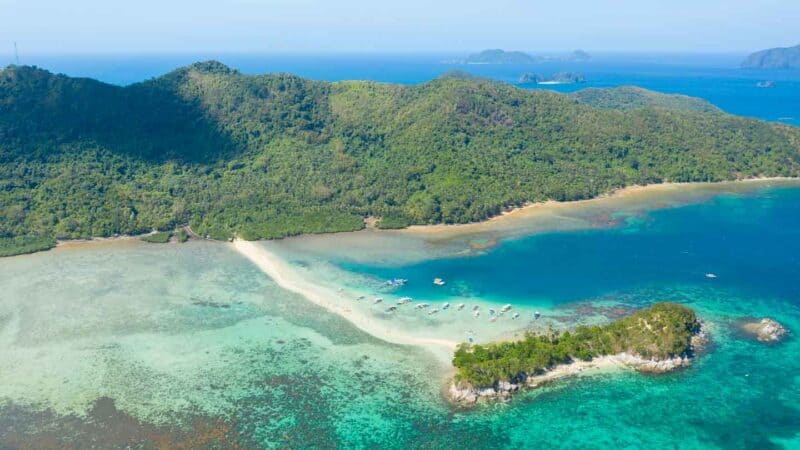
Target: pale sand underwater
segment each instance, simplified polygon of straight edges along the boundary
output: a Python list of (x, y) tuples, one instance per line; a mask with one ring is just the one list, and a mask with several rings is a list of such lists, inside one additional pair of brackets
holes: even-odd
[(284, 289), (301, 295), (306, 299), (347, 320), (355, 326), (371, 335), (391, 343), (421, 346), (431, 351), (441, 360), (445, 362), (449, 361), (457, 345), (457, 341), (425, 336), (415, 336), (393, 327), (387, 322), (379, 323), (361, 312), (335, 300), (342, 297), (341, 294), (303, 278), (288, 264), (280, 257), (271, 252), (266, 248), (255, 243), (237, 239), (232, 244), (236, 251), (254, 264), (278, 285)]

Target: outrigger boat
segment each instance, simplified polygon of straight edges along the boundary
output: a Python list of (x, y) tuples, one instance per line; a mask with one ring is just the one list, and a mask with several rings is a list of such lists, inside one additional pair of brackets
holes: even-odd
[(397, 309), (397, 307), (395, 306), (391, 306), (384, 311), (387, 313), (391, 313), (396, 311)]
[(438, 313), (439, 311), (439, 309), (437, 308), (432, 308), (428, 313), (428, 315), (432, 315)]
[(403, 297), (398, 300), (397, 305), (402, 305), (408, 303), (412, 301), (412, 298), (410, 297)]
[(501, 312), (506, 312), (512, 309), (512, 305), (510, 304), (506, 304), (501, 308)]
[(463, 303), (459, 303), (457, 307), (457, 308), (459, 311), (463, 309), (465, 306), (465, 304)]
[(438, 286), (442, 286), (446, 284), (446, 282), (441, 278), (438, 277), (433, 280), (433, 284), (437, 285)]
[(447, 302), (443, 304), (442, 309), (445, 310), (449, 308), (450, 306), (451, 305)]

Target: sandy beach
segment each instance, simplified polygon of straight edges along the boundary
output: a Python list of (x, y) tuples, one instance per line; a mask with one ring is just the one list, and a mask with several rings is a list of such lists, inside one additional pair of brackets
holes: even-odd
[(380, 339), (396, 344), (420, 346), (429, 350), (444, 362), (449, 362), (458, 342), (447, 340), (407, 334), (380, 323), (362, 313), (336, 301), (341, 295), (329, 289), (306, 280), (288, 263), (258, 243), (237, 239), (231, 244), (235, 250), (254, 264), (282, 288), (300, 295), (319, 306), (344, 318), (361, 330)]
[(774, 185), (800, 186), (800, 179), (784, 177), (760, 177), (732, 181), (676, 183), (672, 182), (646, 185), (632, 185), (590, 199), (571, 201), (559, 201), (551, 200), (527, 204), (523, 206), (511, 209), (484, 221), (464, 224), (413, 225), (404, 229), (389, 231), (396, 233), (426, 237), (447, 238), (479, 233), (506, 228), (514, 228), (527, 219), (543, 216), (560, 217), (573, 210), (616, 203), (623, 205), (629, 202), (653, 202), (653, 207), (662, 202), (670, 203), (680, 194), (692, 195), (701, 198), (730, 191), (735, 192)]

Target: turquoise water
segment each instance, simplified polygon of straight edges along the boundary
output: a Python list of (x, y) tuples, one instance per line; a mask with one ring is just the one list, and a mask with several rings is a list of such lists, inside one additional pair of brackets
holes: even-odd
[[(191, 242), (184, 245), (148, 245), (136, 242), (104, 244), (0, 260), (0, 448), (85, 446), (88, 441), (100, 448), (153, 447), (162, 442), (189, 442), (188, 447), (317, 448), (800, 448), (800, 304), (800, 233), (800, 189), (782, 188), (716, 196), (699, 204), (626, 213), (615, 228), (551, 232), (504, 239), (481, 255), (424, 259), (415, 262), (368, 264), (328, 256), (328, 260), (357, 280), (401, 274), (410, 280), (405, 289), (414, 295), (446, 298), (450, 284), (465, 285), (475, 295), (546, 309), (552, 321), (614, 306), (635, 307), (666, 299), (692, 305), (708, 323), (714, 347), (686, 370), (657, 377), (624, 371), (589, 375), (518, 395), (511, 403), (489, 405), (466, 411), (451, 408), (440, 396), (443, 368), (422, 350), (387, 344), (358, 331), (343, 320), (283, 290), (222, 243)], [(778, 345), (763, 345), (740, 334), (736, 321), (748, 316), (776, 318), (796, 333)], [(448, 280), (444, 292), (429, 282), (435, 274)], [(111, 414), (99, 399), (112, 399), (115, 406)]]
[[(721, 195), (701, 204), (616, 217), (624, 223), (618, 228), (540, 234), (503, 241), (486, 255), (472, 258), (435, 259), (408, 265), (369, 265), (340, 261), (340, 265), (351, 271), (369, 274), (380, 279), (403, 278), (411, 281), (397, 293), (420, 298), (438, 298), (466, 291), (477, 297), (494, 297), (518, 304), (529, 302), (556, 305), (604, 295), (609, 292), (677, 285), (695, 285), (700, 288), (726, 289), (755, 296), (800, 299), (800, 284), (789, 282), (800, 274), (800, 229), (796, 225), (800, 212), (800, 189), (785, 189), (747, 194)], [(430, 283), (433, 274), (448, 281), (448, 285), (439, 288)], [(715, 273), (719, 278), (707, 279), (706, 273)]]
[[(431, 80), (450, 70), (463, 70), (477, 75), (515, 83), (523, 72), (533, 72), (548, 75), (562, 71), (576, 71), (586, 74), (587, 83), (582, 84), (539, 87), (566, 92), (588, 87), (611, 87), (625, 85), (635, 85), (665, 93), (676, 93), (704, 98), (730, 113), (796, 125), (800, 125), (800, 70), (745, 70), (738, 67), (745, 54), (658, 54), (654, 55), (597, 53), (591, 61), (582, 63), (551, 62), (529, 65), (472, 65), (450, 64), (444, 62), (465, 58), (463, 54), (335, 55), (209, 54), (89, 56), (71, 55), (52, 56), (42, 55), (24, 55), (21, 62), (72, 75), (90, 77), (117, 84), (128, 84), (164, 74), (178, 67), (202, 60), (215, 59), (249, 74), (288, 72), (315, 79), (332, 81), (362, 79), (405, 84), (414, 84)], [(766, 80), (776, 81), (776, 88), (757, 88), (756, 83)]]
[[(483, 256), (436, 259), (408, 265), (369, 265), (338, 261), (345, 269), (381, 278), (400, 276), (410, 281), (398, 294), (443, 299), (466, 290), (478, 297), (493, 297), (515, 304), (571, 308), (586, 302), (641, 306), (660, 300), (678, 301), (695, 307), (711, 324), (715, 349), (687, 370), (666, 376), (606, 375), (561, 384), (545, 391), (526, 394), (510, 404), (485, 408), (480, 412), (454, 416), (457, 436), (491, 433), (490, 446), (561, 446), (591, 448), (763, 448), (800, 446), (800, 347), (795, 337), (777, 346), (767, 346), (744, 339), (735, 324), (741, 317), (773, 317), (796, 330), (800, 322), (800, 233), (800, 189), (770, 189), (751, 193), (719, 195), (704, 203), (628, 216), (621, 226), (610, 229), (548, 233), (507, 240)], [(452, 287), (438, 288), (429, 283), (433, 273), (446, 279)], [(704, 277), (713, 271), (717, 279)]]

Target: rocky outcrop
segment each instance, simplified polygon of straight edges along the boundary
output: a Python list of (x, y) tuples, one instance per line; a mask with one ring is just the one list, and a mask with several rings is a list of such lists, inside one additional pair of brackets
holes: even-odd
[(741, 327), (744, 332), (756, 338), (758, 341), (766, 343), (773, 343), (782, 340), (785, 335), (789, 333), (789, 330), (776, 321), (770, 318), (764, 318), (760, 320), (744, 322)]
[(629, 353), (622, 353), (597, 357), (587, 361), (581, 360), (575, 360), (568, 364), (557, 365), (542, 373), (528, 374), (520, 374), (512, 381), (499, 381), (490, 387), (479, 387), (451, 382), (448, 392), (449, 399), (454, 403), (466, 406), (474, 405), (480, 401), (491, 401), (495, 400), (508, 401), (517, 392), (523, 388), (535, 388), (557, 380), (577, 375), (587, 370), (616, 367), (628, 367), (640, 372), (655, 374), (664, 373), (690, 366), (694, 357), (707, 348), (709, 341), (708, 335), (702, 328), (702, 322), (697, 321), (701, 325), (691, 339), (690, 347), (684, 354), (664, 359), (649, 359)]

